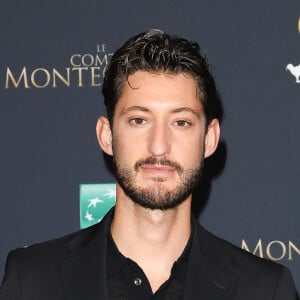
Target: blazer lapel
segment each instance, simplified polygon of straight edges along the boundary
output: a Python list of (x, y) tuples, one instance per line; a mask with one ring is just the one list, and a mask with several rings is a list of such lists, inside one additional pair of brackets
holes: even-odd
[(72, 253), (69, 258), (64, 261), (61, 265), (61, 276), (63, 284), (63, 288), (66, 298), (72, 300), (80, 300), (84, 299), (95, 300), (104, 300), (108, 299), (107, 293), (106, 274), (106, 248), (107, 234), (110, 225), (113, 212), (111, 211), (100, 223), (84, 231), (69, 242), (69, 247)]
[[(220, 255), (215, 253), (218, 252), (218, 245), (212, 245), (210, 240), (208, 240), (206, 236), (207, 232), (198, 224), (194, 226), (194, 236), (192, 249), (190, 255), (189, 264), (186, 281), (186, 285), (185, 300), (200, 299), (225, 300), (232, 299), (237, 282), (236, 276), (226, 267), (226, 263), (220, 263)], [(193, 223), (197, 222), (195, 219)]]

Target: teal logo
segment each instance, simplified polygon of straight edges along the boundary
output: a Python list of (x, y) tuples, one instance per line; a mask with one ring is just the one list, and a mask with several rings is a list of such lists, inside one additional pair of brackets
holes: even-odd
[(109, 210), (109, 209), (115, 205), (116, 197), (116, 184), (81, 184), (80, 187), (80, 229), (86, 228), (99, 222)]

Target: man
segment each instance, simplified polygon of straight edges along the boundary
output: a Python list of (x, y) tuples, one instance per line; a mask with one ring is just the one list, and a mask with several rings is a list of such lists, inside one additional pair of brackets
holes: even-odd
[(56, 299), (218, 299), (282, 299), (297, 299), (295, 288), (289, 271), (280, 265), (258, 258), (214, 236), (199, 225), (191, 215), (192, 190), (197, 184), (201, 175), (203, 160), (213, 154), (217, 147), (220, 133), (216, 109), (217, 96), (214, 81), (208, 70), (207, 63), (200, 53), (198, 44), (165, 34), (157, 30), (151, 30), (130, 39), (113, 56), (106, 71), (103, 87), (103, 91), (108, 118), (101, 116), (97, 124), (97, 137), (102, 150), (112, 157), (117, 183), (117, 199), (115, 208), (109, 212), (100, 224), (62, 238), (11, 252), (7, 260), (6, 271), (0, 293), (0, 299)]

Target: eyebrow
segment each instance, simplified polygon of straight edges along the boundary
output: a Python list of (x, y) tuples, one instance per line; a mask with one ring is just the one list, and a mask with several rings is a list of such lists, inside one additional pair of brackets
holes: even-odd
[(177, 108), (171, 111), (173, 113), (188, 112), (193, 114), (197, 117), (199, 118), (201, 117), (201, 113), (191, 108), (187, 107), (179, 107), (181, 108)]
[[(201, 113), (191, 108), (187, 107), (181, 107), (171, 110), (171, 113), (175, 113), (186, 112), (191, 113), (197, 117), (198, 118), (202, 117), (201, 116)], [(122, 110), (121, 115), (125, 115), (130, 112), (135, 111), (150, 112), (150, 111), (147, 107), (136, 105), (132, 106), (129, 106), (131, 107)]]
[(143, 106), (133, 105), (135, 106), (129, 106), (131, 107), (122, 110), (121, 115), (125, 115), (130, 112), (133, 111), (140, 111), (147, 112), (151, 111), (147, 108)]

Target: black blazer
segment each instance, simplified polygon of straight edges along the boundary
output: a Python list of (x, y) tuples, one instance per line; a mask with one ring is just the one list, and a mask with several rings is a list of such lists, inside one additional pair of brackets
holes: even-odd
[[(64, 237), (54, 240), (13, 251), (9, 255), (7, 260), (4, 278), (0, 290), (0, 300), (6, 300), (98, 300), (108, 300), (106, 282), (106, 248), (107, 234), (113, 213), (112, 210), (99, 224)], [(266, 300), (270, 299), (291, 300), (297, 299), (295, 287), (289, 271), (282, 266), (255, 256), (223, 240), (216, 237), (207, 231), (194, 220), (194, 239), (187, 274), (185, 300), (206, 299), (223, 300), (227, 299), (252, 300)]]

